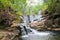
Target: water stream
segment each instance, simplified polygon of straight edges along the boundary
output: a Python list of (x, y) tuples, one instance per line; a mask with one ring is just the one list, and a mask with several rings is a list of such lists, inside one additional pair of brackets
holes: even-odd
[(35, 30), (35, 29), (28, 28), (27, 27), (27, 31), (29, 29), (30, 31), (29, 30), (28, 34), (23, 35), (19, 38), (22, 40), (60, 40), (60, 34), (58, 32), (46, 31), (43, 32), (43, 31), (40, 32)]
[(21, 35), (23, 35), (19, 37), (19, 40), (60, 40), (60, 33), (56, 32), (48, 31), (40, 31), (40, 32), (36, 30), (29, 27), (28, 27), (26, 19), (27, 20), (28, 20), (27, 17), (23, 16), (26, 18), (23, 18), (24, 23), (19, 24), (19, 27), (21, 27)]

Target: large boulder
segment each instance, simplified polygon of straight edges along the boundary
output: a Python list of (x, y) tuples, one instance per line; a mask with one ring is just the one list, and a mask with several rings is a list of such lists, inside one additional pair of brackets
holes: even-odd
[(36, 29), (43, 28), (44, 28), (45, 25), (44, 24), (45, 20), (40, 21), (38, 22), (39, 21), (34, 21), (30, 23), (30, 24), (32, 28), (38, 28)]

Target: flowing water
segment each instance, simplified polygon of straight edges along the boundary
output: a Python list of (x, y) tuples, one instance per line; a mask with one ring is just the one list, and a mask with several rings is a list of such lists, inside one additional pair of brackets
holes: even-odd
[(23, 18), (24, 24), (23, 22), (20, 26), (22, 29), (21, 28), (22, 32), (21, 34), (23, 35), (19, 37), (19, 40), (60, 40), (60, 33), (58, 32), (46, 31), (39, 31), (41, 32), (34, 30), (36, 29), (33, 29), (29, 27), (27, 27), (27, 20), (26, 22), (27, 18), (28, 17)]
[(27, 30), (29, 30), (28, 34), (23, 35), (18, 39), (21, 40), (60, 40), (60, 36), (59, 32), (46, 31), (43, 32), (42, 30), (41, 32), (34, 30), (36, 29), (27, 28)]

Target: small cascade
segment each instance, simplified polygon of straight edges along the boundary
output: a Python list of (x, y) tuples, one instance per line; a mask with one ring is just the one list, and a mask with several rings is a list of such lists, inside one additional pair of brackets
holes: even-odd
[[(33, 18), (34, 17), (33, 15), (32, 16), (30, 16), (30, 19), (29, 19), (28, 15), (23, 15), (23, 16), (20, 16), (21, 19), (22, 19), (23, 22), (17, 25), (20, 27), (20, 29), (18, 28), (19, 31), (22, 31), (20, 32), (21, 33), (21, 35), (25, 35), (29, 33), (35, 33), (36, 32), (36, 30), (32, 29), (30, 27), (28, 27), (29, 25), (28, 24), (29, 23), (29, 20), (32, 22), (33, 21), (36, 20), (37, 21), (37, 20), (40, 20), (41, 15), (39, 16), (39, 18), (38, 18), (35, 16), (35, 18)], [(36, 19), (38, 19), (36, 20)], [(38, 15), (37, 15), (38, 16)]]
[[(21, 17), (23, 21), (23, 23), (20, 23), (20, 24), (19, 23), (17, 28), (19, 30), (19, 33), (21, 36), (19, 37), (19, 40), (55, 40), (56, 37), (55, 36), (53, 36), (53, 34), (55, 35), (55, 33), (49, 31), (45, 31), (45, 32), (42, 31), (42, 32), (37, 31), (38, 31), (29, 27), (28, 22), (29, 20), (28, 20), (28, 17), (25, 16)], [(33, 21), (33, 18), (32, 19), (30, 19), (30, 21)], [(57, 37), (60, 37), (60, 36), (59, 36), (60, 34), (59, 35), (56, 35)], [(38, 18), (38, 19), (40, 19)], [(35, 19), (34, 19), (35, 20)], [(39, 20), (38, 20), (39, 21)]]
[(26, 26), (22, 25), (19, 24), (17, 28), (19, 30), (19, 34), (24, 35), (28, 34)]
[(22, 29), (18, 29), (21, 31), (21, 35), (25, 35), (28, 34), (27, 27), (28, 21), (28, 17), (25, 15), (19, 17), (22, 19), (22, 23), (18, 24), (18, 26)]
[[(20, 31), (19, 35), (20, 34), (22, 38), (22, 40), (26, 40), (23, 38), (31, 36), (33, 37), (33, 35), (38, 35), (36, 37), (40, 35), (40, 36), (43, 35), (49, 35), (49, 32), (39, 32), (34, 29), (30, 28), (28, 24), (29, 22), (28, 18), (25, 14), (25, 16), (21, 16), (21, 18), (23, 22), (23, 23), (18, 24), (18, 27), (20, 28), (16, 28)], [(33, 19), (31, 16), (30, 19), (31, 23), (33, 21), (37, 19), (40, 20), (40, 19), (36, 17), (34, 20)], [(28, 38), (27, 40), (29, 40)], [(31, 18), (32, 18), (32, 19), (31, 20)]]

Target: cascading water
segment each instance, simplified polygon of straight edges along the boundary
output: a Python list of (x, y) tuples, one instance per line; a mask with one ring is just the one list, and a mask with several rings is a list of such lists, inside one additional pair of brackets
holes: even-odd
[[(22, 35), (24, 35), (27, 34), (31, 32), (31, 33), (35, 33), (37, 31), (33, 29), (31, 29), (30, 27), (28, 27), (28, 23), (29, 23), (29, 17), (27, 15), (24, 15), (24, 16), (20, 16), (21, 19), (22, 19), (23, 23), (19, 24), (20, 27), (21, 27), (21, 30), (22, 30)], [(39, 14), (35, 16), (35, 19), (33, 15), (30, 16), (30, 21), (32, 22), (33, 21), (35, 20), (37, 21), (37, 20), (42, 20), (40, 19), (41, 15), (39, 16)], [(36, 19), (38, 19), (36, 20)], [(37, 17), (38, 16), (38, 17)], [(31, 31), (32, 31), (32, 32)]]
[(56, 40), (58, 39), (59, 40), (58, 38), (56, 39), (56, 37), (58, 37), (60, 37), (60, 36), (59, 36), (60, 34), (59, 35), (57, 35), (55, 33), (47, 31), (45, 32), (39, 32), (34, 29), (33, 29), (29, 27), (27, 27), (26, 30), (30, 30), (28, 32), (28, 34), (23, 35), (19, 38), (22, 38), (22, 40)]
[[(27, 23), (28, 25), (28, 18), (29, 17), (25, 16), (21, 19), (23, 19), (23, 23), (22, 23), (18, 25), (21, 29), (18, 29), (21, 31), (21, 35), (23, 35), (18, 39), (20, 40), (60, 40), (59, 38), (56, 37), (60, 37), (59, 35), (60, 35), (60, 34), (57, 35), (54, 33), (49, 31), (41, 32), (36, 31), (36, 30), (29, 27), (28, 27)], [(32, 17), (31, 21), (33, 19)], [(56, 38), (57, 38), (58, 39), (56, 39)]]

